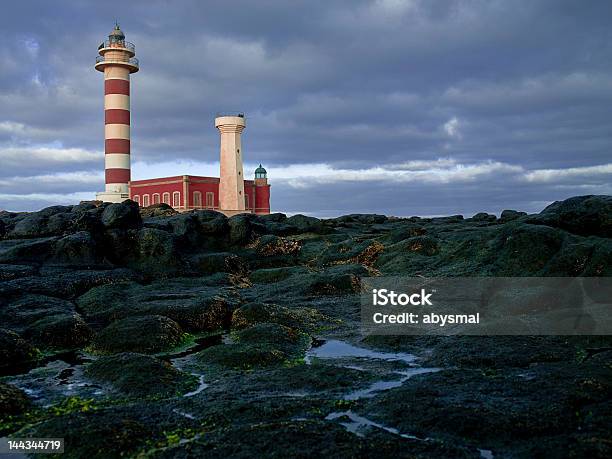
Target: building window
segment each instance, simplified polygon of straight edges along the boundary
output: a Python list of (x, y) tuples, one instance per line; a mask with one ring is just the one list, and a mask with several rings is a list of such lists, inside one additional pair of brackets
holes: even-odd
[(202, 206), (202, 195), (200, 191), (195, 191), (193, 194), (193, 203), (194, 207), (199, 208), (203, 207)]
[(154, 195), (153, 193), (153, 204), (159, 204), (160, 202), (160, 195), (159, 193), (155, 193)]
[(164, 192), (162, 196), (163, 203), (170, 205), (170, 193), (168, 192)]
[(150, 196), (148, 194), (144, 194), (146, 195), (143, 195), (143, 207), (148, 207), (150, 204)]
[(245, 194), (245, 208), (248, 209), (249, 209), (249, 195), (247, 194)]
[(180, 192), (174, 192), (173, 195), (173, 202), (172, 207), (176, 207), (174, 208), (180, 207)]
[(207, 192), (206, 195), (206, 208), (214, 208), (214, 193), (212, 192)]
[(133, 198), (134, 202), (136, 202), (140, 207), (140, 196), (138, 195), (134, 195)]

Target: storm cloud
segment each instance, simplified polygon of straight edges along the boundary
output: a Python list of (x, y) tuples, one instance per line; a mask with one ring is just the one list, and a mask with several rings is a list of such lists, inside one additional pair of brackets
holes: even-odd
[(373, 212), (398, 215), (471, 214), (480, 211), (498, 212), (509, 207), (535, 213), (552, 201), (581, 194), (612, 194), (612, 38), (610, 2), (540, 1), (535, 2), (402, 0), (312, 2), (308, 1), (125, 1), (119, 13), (97, 1), (51, 1), (15, 1), (3, 6), (0, 27), (0, 209), (27, 210), (92, 198), (103, 186), (103, 77), (92, 68), (98, 45), (118, 20), (129, 41), (135, 43), (141, 71), (132, 76), (132, 175), (137, 178), (182, 174), (217, 175), (218, 135), (212, 123), (216, 112), (243, 111), (248, 117), (243, 139), (247, 171), (261, 163), (268, 169), (274, 211), (329, 216), (353, 212)]

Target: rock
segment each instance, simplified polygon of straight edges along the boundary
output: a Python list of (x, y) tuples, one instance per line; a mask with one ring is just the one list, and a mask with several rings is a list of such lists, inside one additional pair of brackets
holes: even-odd
[(89, 210), (80, 212), (76, 212), (76, 215), (72, 222), (72, 231), (83, 231), (91, 233), (95, 235), (101, 234), (104, 230), (104, 226), (100, 219), (103, 209), (104, 208), (94, 208)]
[(17, 238), (24, 238), (46, 236), (48, 235), (46, 225), (49, 218), (38, 213), (34, 213), (27, 216), (18, 222), (10, 233), (10, 237)]
[(528, 215), (526, 214), (528, 213), (519, 211), (513, 210), (503, 210), (500, 217), (500, 222), (504, 223), (515, 220), (519, 218)]
[(482, 212), (475, 214), (471, 219), (472, 221), (481, 222), (494, 222), (498, 219), (495, 215), (486, 213), (487, 212)]
[(565, 235), (562, 231), (545, 226), (528, 225), (518, 223), (503, 229), (494, 242), (490, 256), (491, 264), (496, 275), (501, 276), (527, 276), (539, 274), (544, 274), (545, 267), (561, 248), (565, 239)]
[(248, 267), (244, 260), (232, 253), (226, 252), (216, 252), (210, 253), (197, 254), (190, 259), (192, 266), (201, 274), (212, 274), (220, 272), (224, 272), (236, 274), (243, 274), (248, 271)]
[(102, 247), (100, 251), (103, 259), (117, 265), (125, 265), (129, 259), (133, 256), (136, 236), (136, 230), (128, 230), (117, 228), (113, 229), (105, 230), (101, 243)]
[(252, 230), (251, 219), (249, 215), (240, 214), (228, 218), (230, 242), (233, 245), (244, 245), (250, 242), (253, 234)]
[(22, 390), (12, 385), (0, 382), (0, 422), (4, 421), (6, 417), (20, 415), (31, 407), (31, 401)]
[(298, 214), (290, 217), (285, 220), (284, 223), (291, 226), (295, 227), (298, 233), (319, 233), (324, 232), (325, 228), (321, 220), (316, 218)]
[(143, 225), (138, 204), (130, 200), (119, 203), (109, 204), (104, 210), (101, 217), (102, 222), (106, 228), (121, 228), (125, 229), (132, 228), (138, 228)]
[(249, 277), (252, 282), (259, 283), (272, 283), (284, 280), (294, 274), (299, 273), (308, 274), (308, 271), (300, 267), (284, 267), (280, 268), (266, 268), (253, 271), (249, 274)]
[(199, 220), (195, 214), (191, 213), (180, 213), (167, 220), (174, 235), (184, 238), (189, 238), (197, 235), (199, 231)]
[(33, 266), (24, 265), (20, 265), (0, 264), (0, 282), (3, 281), (33, 275), (36, 271)]
[(0, 295), (20, 295), (33, 293), (64, 298), (73, 298), (82, 294), (93, 287), (100, 285), (137, 279), (141, 277), (132, 271), (127, 269), (92, 270), (94, 269), (79, 270), (63, 267), (45, 267), (40, 269), (40, 275), (23, 277), (0, 283)]
[(170, 205), (163, 203), (155, 204), (148, 207), (140, 209), (140, 214), (143, 219), (154, 217), (165, 217), (172, 216), (178, 214), (178, 211), (174, 210)]
[(350, 214), (339, 217), (329, 220), (338, 223), (355, 223), (368, 225), (373, 224), (378, 224), (386, 222), (388, 219), (388, 217), (384, 215), (374, 214)]
[(55, 243), (55, 252), (53, 257), (54, 261), (74, 265), (91, 265), (95, 264), (97, 260), (96, 243), (90, 233), (86, 231), (81, 231), (62, 238)]
[(387, 238), (391, 243), (395, 243), (412, 237), (421, 236), (427, 233), (423, 226), (409, 222), (407, 222), (400, 227), (396, 229), (391, 230), (388, 235)]
[(130, 317), (113, 322), (99, 333), (93, 341), (93, 347), (96, 351), (104, 353), (134, 352), (149, 353), (155, 353), (171, 349), (183, 341), (183, 333), (180, 326), (174, 321), (166, 317), (158, 315), (151, 315), (138, 317)]
[(248, 303), (234, 311), (232, 318), (232, 328), (241, 329), (264, 323), (274, 323), (297, 329), (308, 330), (313, 330), (328, 319), (316, 309), (312, 308), (288, 308), (274, 304), (254, 303)]
[(203, 234), (207, 235), (220, 236), (228, 234), (230, 230), (227, 217), (221, 213), (215, 211), (205, 210), (201, 210), (194, 213), (200, 224), (200, 230)]
[(392, 246), (387, 247), (389, 251), (406, 251), (425, 256), (434, 256), (440, 252), (440, 246), (437, 240), (430, 236), (425, 235), (423, 236), (418, 236), (407, 239)]
[[(114, 459), (124, 457), (135, 457), (143, 451), (150, 449), (152, 444), (167, 444), (170, 440), (176, 438), (174, 432), (187, 432), (198, 427), (199, 423), (173, 411), (173, 409), (153, 400), (136, 400), (131, 403), (101, 408), (96, 403), (88, 405), (78, 398), (70, 397), (65, 405), (60, 405), (59, 410), (63, 415), (49, 417), (25, 429), (23, 433), (26, 438), (40, 437), (49, 438), (65, 438), (65, 452), (62, 456), (66, 459), (86, 458), (97, 459)], [(75, 409), (72, 405), (83, 405), (89, 409)]]
[(71, 212), (72, 206), (53, 206), (44, 209), (38, 212), (23, 214), (15, 224), (9, 236), (13, 238), (27, 238), (48, 236), (55, 235), (61, 235), (71, 228), (73, 215)]
[(270, 213), (270, 214), (258, 216), (258, 219), (265, 224), (266, 223), (270, 222), (279, 223), (285, 222), (287, 220), (287, 216), (285, 214), (281, 213)]
[(52, 215), (48, 219), (46, 225), (46, 229), (45, 234), (54, 235), (62, 235), (68, 233), (72, 231), (73, 223), (75, 216), (72, 212), (63, 212)]
[(0, 238), (3, 238), (6, 233), (6, 226), (4, 222), (5, 221), (0, 220)]
[(91, 210), (95, 209), (99, 207), (100, 201), (82, 201), (77, 205), (72, 206), (71, 211), (73, 213), (84, 213), (90, 210)]
[(195, 389), (197, 385), (197, 379), (174, 368), (169, 362), (160, 360), (150, 356), (129, 352), (124, 352), (110, 356), (103, 356), (93, 362), (87, 367), (85, 374), (95, 382), (109, 385), (115, 390), (132, 397), (161, 396), (169, 396)]
[(254, 367), (277, 365), (302, 356), (311, 341), (307, 336), (293, 329), (277, 324), (262, 323), (243, 330), (234, 334), (235, 343), (213, 346), (198, 353), (196, 358), (200, 362), (209, 365), (238, 369), (248, 369)]
[(31, 239), (20, 241), (15, 241), (10, 248), (0, 253), (0, 263), (19, 263), (28, 262), (41, 263), (52, 257), (54, 252), (54, 245), (58, 238), (56, 237), (48, 237), (44, 238)]
[(256, 249), (258, 255), (266, 257), (277, 256), (294, 256), (299, 253), (301, 246), (298, 241), (287, 239), (272, 235), (264, 235), (259, 240)]
[(181, 263), (181, 259), (177, 249), (174, 236), (164, 231), (151, 228), (143, 228), (136, 234), (135, 249), (130, 258), (128, 265), (137, 269), (143, 272), (169, 275), (178, 271)]
[(589, 236), (612, 237), (612, 196), (605, 196), (589, 195), (575, 197), (562, 201), (557, 201), (547, 207), (539, 214), (529, 219), (528, 222), (532, 223), (541, 224), (563, 229), (575, 234)]
[[(168, 280), (146, 286), (141, 286), (135, 283), (120, 283), (96, 287), (80, 297), (77, 302), (86, 318), (97, 323), (107, 324), (115, 320), (132, 316), (153, 315), (162, 315), (170, 318), (175, 321), (185, 330), (191, 332), (205, 332), (216, 331), (228, 325), (231, 318), (232, 304), (220, 294), (220, 289), (215, 287), (207, 287), (201, 278), (185, 279)], [(219, 279), (213, 278), (216, 283)]]
[(70, 315), (75, 312), (73, 304), (69, 301), (49, 296), (33, 294), (24, 294), (8, 301), (7, 305), (0, 310), (0, 322), (20, 333), (26, 330), (36, 322), (42, 319), (53, 316)]
[(295, 329), (287, 326), (276, 323), (259, 323), (237, 332), (234, 337), (236, 341), (240, 343), (261, 344), (270, 345), (287, 353), (295, 352), (298, 348), (303, 347), (310, 343), (310, 339)]
[(31, 341), (40, 346), (59, 349), (73, 348), (86, 345), (92, 338), (93, 332), (78, 313), (66, 314), (52, 315), (39, 319), (27, 328), (26, 335)]
[(4, 329), (0, 328), (0, 375), (12, 374), (20, 371), (26, 369), (33, 367), (40, 358), (40, 352), (28, 342), (20, 337), (17, 333)]

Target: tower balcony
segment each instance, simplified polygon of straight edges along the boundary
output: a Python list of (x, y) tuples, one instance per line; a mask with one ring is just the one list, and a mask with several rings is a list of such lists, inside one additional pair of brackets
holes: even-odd
[(130, 58), (135, 56), (135, 46), (133, 43), (122, 40), (105, 40), (98, 48), (99, 54), (104, 55), (108, 51), (124, 51), (130, 54)]
[[(112, 53), (114, 54), (110, 56), (100, 55), (96, 57), (95, 69), (99, 71), (103, 72), (105, 67), (109, 65), (116, 65), (125, 67), (129, 69), (130, 73), (136, 73), (139, 69), (139, 60), (134, 57), (128, 57), (128, 54), (123, 55)], [(117, 48), (111, 48), (113, 51), (117, 51)]]

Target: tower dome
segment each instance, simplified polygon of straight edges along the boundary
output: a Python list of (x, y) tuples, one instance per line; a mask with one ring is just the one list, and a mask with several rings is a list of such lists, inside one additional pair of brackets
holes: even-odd
[(112, 42), (113, 38), (114, 40), (121, 41), (125, 39), (125, 35), (124, 34), (117, 23), (116, 23), (114, 28), (110, 34), (109, 33), (109, 38), (110, 38)]
[(256, 168), (255, 173), (255, 177), (256, 179), (261, 178), (267, 178), (267, 172), (265, 168), (263, 168), (261, 164), (260, 164), (258, 168)]

